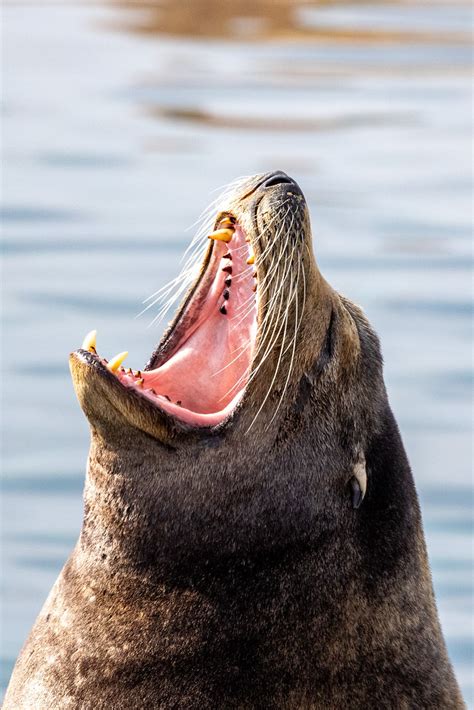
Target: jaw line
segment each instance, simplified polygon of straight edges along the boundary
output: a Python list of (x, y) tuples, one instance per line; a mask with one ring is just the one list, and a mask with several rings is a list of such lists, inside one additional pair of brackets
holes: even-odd
[(115, 375), (108, 370), (103, 360), (99, 356), (81, 348), (71, 353), (69, 357), (69, 363), (76, 395), (83, 410), (95, 430), (101, 430), (109, 421), (114, 426), (125, 421), (133, 428), (140, 430), (165, 445), (171, 440), (179, 441), (183, 436), (187, 439), (190, 434), (205, 436), (222, 432), (230, 426), (240, 409), (240, 402), (217, 424), (208, 421), (199, 426), (189, 424), (181, 417), (177, 417), (164, 409), (159, 402), (155, 403), (144, 397), (134, 388), (125, 387)]

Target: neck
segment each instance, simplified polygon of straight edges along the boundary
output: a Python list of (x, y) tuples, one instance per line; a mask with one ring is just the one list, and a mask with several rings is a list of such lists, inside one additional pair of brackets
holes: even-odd
[[(307, 698), (319, 697), (324, 707), (362, 706), (378, 698), (406, 700), (407, 674), (422, 690), (427, 708), (434, 698), (459, 698), (437, 620), (418, 507), (412, 478), (393, 417), (388, 409), (383, 426), (367, 452), (372, 485), (360, 511), (348, 518), (347, 508), (341, 513), (329, 498), (309, 522), (320, 527), (315, 534), (281, 535), (275, 544), (264, 546), (264, 536), (234, 550), (227, 544), (215, 550), (215, 525), (209, 529), (213, 544), (207, 547), (204, 526), (194, 514), (199, 533), (191, 532), (192, 514), (182, 507), (184, 499), (169, 500), (166, 487), (148, 493), (149, 500), (160, 500), (160, 509), (129, 506), (126, 501), (139, 491), (147, 461), (130, 458), (130, 442), (123, 442), (123, 448), (107, 449), (101, 439), (93, 438), (86, 490), (86, 515), (78, 554), (88, 557), (88, 567), (94, 566), (95, 589), (113, 611), (120, 600), (122, 630), (140, 656), (141, 640), (150, 635), (159, 646), (158, 651), (167, 661), (161, 672), (175, 678), (177, 697), (187, 685), (204, 679), (213, 686), (212, 697), (219, 707), (234, 668), (241, 684), (234, 688), (237, 695), (252, 687), (277, 704), (292, 691), (285, 684), (299, 676)], [(161, 482), (178, 474), (165, 457), (158, 478)], [(199, 494), (189, 481), (191, 498)], [(179, 537), (177, 519), (184, 521)], [(296, 704), (303, 703), (305, 695), (295, 699)], [(166, 524), (176, 527), (171, 535)], [(182, 670), (175, 677), (176, 663)], [(141, 503), (148, 497), (140, 492)]]

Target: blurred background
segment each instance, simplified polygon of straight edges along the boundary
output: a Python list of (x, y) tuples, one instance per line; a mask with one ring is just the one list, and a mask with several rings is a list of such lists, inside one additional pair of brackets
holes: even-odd
[(178, 272), (180, 258), (193, 233), (192, 224), (220, 186), (238, 176), (280, 168), (294, 176), (304, 190), (312, 213), (315, 250), (322, 272), (335, 287), (363, 307), (382, 338), (387, 385), (418, 485), (439, 610), (449, 650), (468, 704), (473, 707), (472, 653), (471, 300), (471, 105), (469, 36), (472, 19), (467, 1), (303, 2), (292, 0), (150, 0), (146, 2), (5, 0), (3, 8), (3, 359), (2, 652), (3, 686), (29, 629), (79, 533), (82, 511), (81, 497), (89, 438), (86, 422), (75, 399), (68, 371), (68, 355), (92, 328), (98, 328), (98, 349), (105, 358), (127, 348), (131, 366), (143, 366), (160, 335), (160, 325), (148, 327), (153, 313), (137, 319), (143, 300)]

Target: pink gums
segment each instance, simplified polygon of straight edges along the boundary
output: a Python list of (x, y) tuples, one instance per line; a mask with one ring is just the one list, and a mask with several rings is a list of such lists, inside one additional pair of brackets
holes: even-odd
[[(137, 386), (137, 378), (120, 369), (116, 374), (124, 385), (132, 387), (174, 416), (194, 426), (213, 426), (224, 420), (233, 410), (241, 398), (247, 382), (257, 330), (257, 314), (256, 295), (253, 290), (255, 283), (254, 268), (246, 263), (250, 252), (242, 229), (237, 225), (232, 240), (228, 243), (216, 241), (206, 273), (182, 316), (182, 320), (191, 323), (169, 360), (158, 368), (140, 373), (144, 384)], [(220, 312), (224, 306), (226, 314)], [(224, 283), (230, 279), (229, 286)], [(223, 258), (228, 253), (231, 257)]]

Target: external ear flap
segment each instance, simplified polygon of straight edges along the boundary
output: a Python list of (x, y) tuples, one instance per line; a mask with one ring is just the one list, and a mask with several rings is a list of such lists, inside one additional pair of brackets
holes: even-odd
[(367, 477), (365, 457), (361, 455), (360, 459), (355, 465), (353, 471), (353, 475), (350, 480), (350, 484), (352, 493), (352, 505), (354, 509), (358, 509), (363, 501), (366, 492), (367, 484)]

